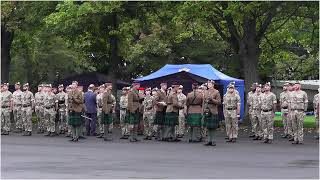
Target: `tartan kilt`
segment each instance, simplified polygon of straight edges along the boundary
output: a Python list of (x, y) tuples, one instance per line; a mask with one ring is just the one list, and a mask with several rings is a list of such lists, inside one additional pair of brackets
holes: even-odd
[(217, 129), (219, 125), (219, 115), (217, 114), (213, 114), (209, 115), (205, 115), (204, 118), (204, 127), (206, 127), (212, 129)]
[(83, 122), (83, 118), (81, 116), (81, 112), (71, 112), (69, 116), (68, 123), (69, 125), (74, 126), (80, 126)]
[(102, 115), (101, 123), (104, 124), (112, 124), (113, 120), (112, 114), (108, 114), (104, 113)]
[(202, 115), (199, 113), (191, 113), (193, 114), (188, 114), (186, 120), (187, 125), (193, 127), (201, 127), (201, 125)]
[(154, 124), (157, 125), (164, 125), (165, 117), (164, 113), (161, 111), (157, 111), (155, 115)]
[(136, 125), (138, 124), (140, 120), (139, 118), (139, 114), (137, 113), (133, 113), (127, 112), (128, 114), (126, 116), (125, 123), (127, 123), (132, 125)]
[(174, 112), (168, 112), (167, 114), (166, 112), (165, 118), (164, 125), (169, 126), (174, 126), (179, 124), (178, 121), (179, 123), (178, 118), (178, 113)]

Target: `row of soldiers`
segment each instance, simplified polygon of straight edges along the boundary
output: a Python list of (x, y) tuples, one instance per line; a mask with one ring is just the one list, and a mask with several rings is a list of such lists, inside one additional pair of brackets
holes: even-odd
[[(207, 136), (206, 145), (215, 145), (214, 138), (215, 129), (219, 126), (218, 106), (223, 105), (227, 137), (227, 142), (236, 142), (238, 135), (238, 122), (240, 111), (240, 97), (233, 82), (228, 85), (226, 92), (221, 103), (220, 92), (214, 88), (215, 81), (210, 81), (200, 86), (196, 83), (192, 84), (193, 91), (186, 96), (182, 93), (183, 87), (177, 83), (168, 88), (166, 83), (161, 83), (159, 88), (146, 88), (145, 92), (140, 90), (140, 83), (133, 83), (131, 88), (127, 87), (123, 88), (123, 93), (120, 99), (120, 125), (122, 133), (121, 139), (128, 139), (132, 142), (138, 141), (137, 134), (139, 123), (143, 120), (145, 140), (151, 140), (153, 136), (160, 141), (178, 141), (188, 130), (189, 142), (199, 142)], [(32, 113), (34, 108), (38, 118), (38, 133), (47, 132), (45, 136), (54, 136), (58, 133), (67, 133), (67, 136), (73, 135), (71, 141), (78, 141), (82, 134), (83, 118), (91, 119), (82, 115), (85, 110), (82, 90), (76, 81), (66, 88), (65, 94), (63, 85), (59, 85), (57, 94), (53, 94), (51, 85), (39, 85), (38, 90), (34, 98), (27, 83), (23, 85), (23, 91), (20, 90), (20, 83), (15, 84), (16, 91), (12, 94), (8, 91), (8, 83), (3, 83), (1, 89), (1, 103), (2, 135), (8, 135), (10, 130), (10, 112), (13, 111), (17, 132), (23, 131), (25, 136), (30, 136), (32, 131)], [(263, 86), (256, 83), (252, 86), (252, 90), (248, 95), (249, 114), (251, 119), (252, 129), (254, 140), (262, 140), (266, 143), (273, 143), (273, 119), (275, 110), (276, 96), (270, 90), (270, 82)], [(291, 84), (285, 84), (284, 91), (280, 96), (281, 109), (285, 128), (285, 137), (289, 137), (294, 140), (294, 144), (301, 144), (303, 140), (303, 130), (302, 126), (304, 111), (307, 105), (307, 94), (300, 90), (300, 84), (296, 83), (293, 89)], [(106, 141), (113, 140), (108, 132), (112, 129), (116, 98), (112, 94), (112, 83), (106, 83), (97, 89), (97, 112), (98, 138), (102, 138)], [(94, 85), (90, 85), (88, 89), (94, 89)], [(289, 95), (288, 91), (293, 92)]]
[[(276, 109), (277, 99), (275, 95), (270, 90), (270, 83), (265, 84), (263, 88), (262, 84), (254, 83), (251, 88), (251, 90), (248, 94), (247, 103), (249, 107), (249, 117), (251, 121), (252, 129), (252, 135), (248, 136), (254, 138), (253, 140), (260, 140), (264, 139), (264, 143), (272, 143), (273, 139), (273, 128), (274, 116)], [(283, 87), (283, 91), (280, 95), (280, 99), (279, 99), (282, 116), (282, 120), (284, 127), (284, 133), (283, 138), (287, 138), (291, 141), (293, 141), (292, 144), (303, 144), (303, 126), (305, 114), (307, 110), (308, 104), (308, 100), (307, 93), (301, 90), (301, 84), (298, 82), (295, 83), (285, 83)], [(317, 94), (314, 99), (313, 105), (314, 103), (317, 130), (318, 134), (317, 139), (319, 138), (319, 131), (318, 126), (319, 118), (318, 113), (319, 115), (319, 94)]]

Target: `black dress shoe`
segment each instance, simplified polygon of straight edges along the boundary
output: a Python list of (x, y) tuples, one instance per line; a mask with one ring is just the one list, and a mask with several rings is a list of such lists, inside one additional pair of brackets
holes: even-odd
[(212, 144), (212, 142), (208, 142), (203, 145), (207, 146), (211, 146)]
[(225, 137), (226, 140), (230, 139), (228, 138), (230, 137)]
[(112, 141), (112, 139), (106, 138), (104, 138), (104, 141)]
[(216, 146), (216, 143), (214, 142), (212, 142), (211, 146)]
[(193, 143), (194, 141), (190, 139), (189, 140), (188, 142), (190, 143)]
[(294, 142), (291, 143), (293, 144), (298, 144), (298, 141), (294, 141)]
[(72, 141), (77, 142), (78, 142), (79, 138), (77, 138)]
[(287, 138), (288, 137), (287, 133), (286, 135), (283, 135), (282, 138)]
[(236, 138), (233, 138), (232, 141), (234, 143), (236, 143)]
[(251, 135), (250, 134), (249, 138), (253, 138), (257, 136), (253, 135), (255, 134)]
[(103, 134), (99, 134), (101, 135), (97, 136), (97, 138), (103, 138)]
[(294, 138), (290, 138), (292, 139), (289, 139), (289, 141), (294, 141)]
[(266, 139), (262, 142), (264, 143), (268, 143), (269, 141), (269, 139)]
[(148, 139), (147, 135), (144, 139), (144, 140), (148, 140)]
[(257, 136), (252, 140), (260, 140), (260, 138), (261, 137)]
[(73, 137), (72, 139), (71, 139), (67, 141), (74, 141)]
[(127, 136), (123, 136), (119, 139), (128, 139), (128, 137)]
[(231, 137), (230, 139), (225, 142), (233, 142), (233, 139)]
[(181, 140), (177, 138), (173, 139), (173, 142), (180, 142)]

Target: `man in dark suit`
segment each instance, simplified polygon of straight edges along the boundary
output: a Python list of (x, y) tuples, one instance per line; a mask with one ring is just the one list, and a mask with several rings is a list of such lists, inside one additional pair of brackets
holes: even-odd
[(97, 113), (96, 94), (95, 95), (94, 90), (95, 86), (92, 84), (90, 84), (88, 88), (88, 91), (84, 94), (84, 98), (86, 114), (87, 118), (85, 118), (85, 123), (87, 134), (87, 136), (94, 136), (96, 135), (95, 130), (96, 132), (96, 125)]

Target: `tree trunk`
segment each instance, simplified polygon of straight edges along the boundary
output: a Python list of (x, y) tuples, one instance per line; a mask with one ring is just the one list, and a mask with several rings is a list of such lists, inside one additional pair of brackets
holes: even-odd
[(11, 46), (13, 39), (13, 32), (8, 31), (5, 26), (2, 25), (1, 28), (1, 66), (1, 82), (9, 82), (9, 74), (11, 58), (10, 54)]

